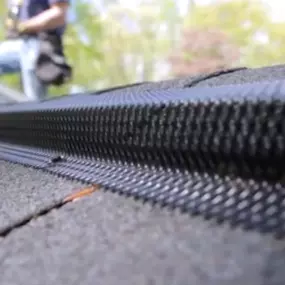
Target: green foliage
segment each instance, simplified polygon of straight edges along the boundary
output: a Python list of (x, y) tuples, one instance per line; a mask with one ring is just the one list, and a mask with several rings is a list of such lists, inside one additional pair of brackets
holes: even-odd
[(217, 1), (207, 6), (196, 6), (190, 13), (186, 19), (186, 24), (192, 26), (219, 28), (222, 31), (227, 33), (236, 41), (234, 42), (243, 47), (249, 45), (255, 33), (262, 30), (267, 27), (269, 20), (265, 6), (258, 0), (238, 0), (234, 1)]
[(125, 84), (139, 80), (146, 81), (151, 80), (155, 77), (156, 67), (156, 62), (164, 58), (169, 47), (167, 38), (165, 32), (161, 31), (161, 12), (158, 6), (154, 6), (150, 4), (142, 4), (137, 11), (117, 5), (113, 5), (109, 9), (106, 17), (103, 21), (104, 29), (103, 45), (104, 55), (102, 65), (104, 72), (104, 84), (108, 86), (113, 85)]
[(285, 58), (282, 51), (285, 43), (284, 38), (285, 34), (284, 23), (273, 23), (267, 12), (267, 8), (261, 0), (236, 0), (234, 1), (216, 1), (212, 4), (205, 6), (196, 6), (188, 15), (185, 20), (185, 27), (216, 28), (224, 32), (229, 36), (233, 43), (239, 47), (242, 55), (240, 65), (258, 66), (274, 64), (284, 62)]
[[(18, 75), (14, 74), (13, 75), (9, 75), (1, 76), (1, 83), (14, 88), (18, 90), (20, 89), (20, 79)], [(4, 40), (4, 23), (7, 9), (5, 3), (6, 5), (5, 1), (1, 1), (0, 4), (0, 18), (1, 22), (0, 27), (0, 42)]]
[(278, 64), (285, 63), (285, 56), (284, 52), (285, 44), (285, 23), (270, 23), (267, 28), (267, 29), (264, 33), (264, 41), (258, 41), (252, 42), (250, 51), (248, 54), (247, 61), (248, 65), (255, 66), (260, 66), (273, 65)]

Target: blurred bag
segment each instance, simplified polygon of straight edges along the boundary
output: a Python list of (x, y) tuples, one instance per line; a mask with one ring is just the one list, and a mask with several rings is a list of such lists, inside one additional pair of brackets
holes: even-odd
[(64, 54), (63, 49), (61, 38), (55, 33), (40, 33), (39, 38), (40, 44), (38, 57), (36, 61), (36, 67), (35, 69), (36, 75), (44, 84), (49, 85), (54, 85), (58, 86), (64, 84), (72, 78), (72, 67), (67, 63), (66, 58)]

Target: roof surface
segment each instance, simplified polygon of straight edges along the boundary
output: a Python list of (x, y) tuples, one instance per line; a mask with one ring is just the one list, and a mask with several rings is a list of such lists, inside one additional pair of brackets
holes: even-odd
[[(272, 238), (255, 232), (246, 232), (241, 229), (232, 229), (227, 226), (217, 226), (211, 222), (145, 204), (100, 190), (75, 202), (66, 204), (59, 208), (55, 207), (58, 201), (84, 187), (79, 183), (61, 178), (33, 169), (0, 161), (0, 190), (2, 203), (0, 211), (0, 284), (40, 285), (45, 284), (100, 284), (122, 284), (126, 285), (143, 284), (167, 284), (215, 285), (234, 284), (257, 285), (284, 284), (285, 276), (285, 240), (277, 241)], [(111, 92), (134, 92), (147, 89), (228, 84), (237, 84), (247, 82), (283, 79), (285, 75), (285, 65), (259, 69), (246, 69), (206, 76), (195, 77), (156, 83), (146, 83), (138, 86)], [(48, 207), (54, 209), (38, 217), (37, 214)]]

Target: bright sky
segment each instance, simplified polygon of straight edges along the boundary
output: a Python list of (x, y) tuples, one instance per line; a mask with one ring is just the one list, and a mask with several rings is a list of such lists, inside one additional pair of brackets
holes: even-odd
[[(285, 0), (263, 0), (271, 11), (272, 19), (275, 21), (285, 21)], [(136, 7), (139, 0), (120, 0), (121, 3), (126, 6)], [(181, 11), (185, 10), (185, 6), (187, 5), (188, 1), (189, 0), (178, 0), (176, 1), (180, 4), (181, 10)], [(197, 0), (197, 1), (200, 5), (204, 5), (213, 2), (213, 0)], [(92, 0), (95, 1), (97, 0)]]
[(285, 1), (283, 0), (265, 0), (264, 2), (270, 7), (273, 20), (276, 21), (285, 21)]
[[(271, 11), (272, 19), (275, 21), (285, 21), (285, 1), (283, 0), (263, 0), (263, 1), (268, 7)], [(202, 5), (205, 4), (207, 4), (213, 1), (214, 0), (198, 0), (198, 3)], [(183, 3), (187, 3), (187, 0), (179, 0), (182, 4), (183, 6)]]

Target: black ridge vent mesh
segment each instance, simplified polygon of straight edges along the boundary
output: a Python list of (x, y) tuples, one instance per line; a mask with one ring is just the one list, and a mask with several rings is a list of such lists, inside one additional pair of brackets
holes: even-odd
[(38, 103), (26, 103), (19, 105), (0, 107), (0, 158), (6, 160), (47, 170), (52, 173), (87, 182), (98, 183), (116, 192), (145, 200), (150, 202), (215, 219), (219, 222), (227, 221), (234, 225), (240, 225), (246, 228), (253, 228), (262, 232), (273, 232), (278, 236), (283, 236), (285, 224), (284, 173), (285, 90), (282, 82), (210, 88), (174, 89), (151, 92), (147, 91), (128, 96), (122, 92), (116, 96), (106, 93), (96, 96), (88, 95), (74, 96)]

